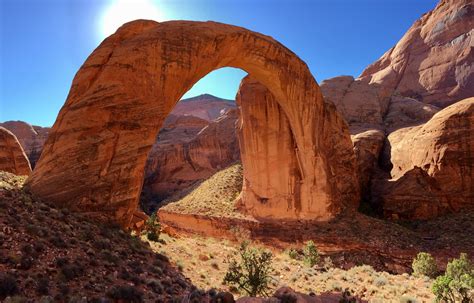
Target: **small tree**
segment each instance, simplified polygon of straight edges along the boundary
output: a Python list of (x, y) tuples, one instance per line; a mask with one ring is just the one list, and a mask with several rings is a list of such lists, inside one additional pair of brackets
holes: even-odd
[(320, 262), (320, 258), (319, 252), (315, 245), (313, 241), (308, 241), (303, 251), (304, 258), (304, 262), (309, 266), (312, 267)]
[(145, 230), (147, 237), (148, 240), (153, 241), (155, 242), (159, 240), (159, 238), (161, 231), (161, 226), (157, 218), (156, 213), (153, 213), (148, 219), (145, 224)]
[(238, 252), (240, 257), (240, 261), (233, 258), (229, 260), (229, 267), (224, 279), (224, 283), (228, 283), (235, 286), (241, 290), (245, 291), (248, 295), (254, 297), (258, 295), (267, 296), (269, 288), (272, 258), (272, 253), (267, 251), (249, 247), (247, 242), (242, 243)]
[(423, 252), (421, 252), (417, 254), (412, 263), (413, 275), (418, 277), (422, 276), (426, 276), (431, 278), (435, 278), (437, 275), (438, 271), (436, 263), (434, 259), (431, 255), (431, 254)]
[(438, 277), (433, 284), (432, 289), (433, 292), (436, 296), (436, 301), (439, 302), (443, 301), (450, 303), (458, 302), (465, 303), (474, 302), (474, 266), (465, 253), (462, 253), (459, 259), (455, 259), (448, 263), (446, 271), (444, 275)]

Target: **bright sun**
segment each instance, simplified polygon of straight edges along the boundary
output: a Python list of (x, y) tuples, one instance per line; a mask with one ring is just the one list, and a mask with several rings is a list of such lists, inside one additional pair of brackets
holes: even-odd
[(104, 38), (112, 34), (123, 24), (130, 21), (138, 19), (149, 19), (157, 21), (164, 21), (164, 14), (152, 0), (114, 0), (105, 10), (101, 17), (100, 28), (100, 34)]

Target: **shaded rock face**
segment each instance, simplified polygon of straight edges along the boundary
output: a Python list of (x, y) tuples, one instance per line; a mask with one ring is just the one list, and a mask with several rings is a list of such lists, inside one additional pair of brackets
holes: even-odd
[(48, 127), (43, 127), (32, 125), (22, 121), (8, 121), (0, 123), (0, 127), (1, 126), (7, 129), (13, 133), (17, 138), (24, 150), (27, 155), (31, 165), (33, 169), (35, 165), (41, 154), (42, 149), (45, 142), (47, 138), (50, 128)]
[[(399, 130), (389, 135), (388, 140), (391, 146), (391, 161), (393, 166), (391, 173), (393, 180), (387, 181), (379, 181), (382, 185), (378, 184), (374, 192), (374, 197), (378, 203), (384, 205), (384, 211), (406, 218), (418, 218), (427, 219), (446, 212), (469, 208), (474, 210), (474, 98), (469, 98), (458, 102), (438, 112), (425, 124), (418, 126)], [(406, 196), (410, 197), (407, 202)], [(382, 186), (388, 183), (387, 187)]]
[[(304, 172), (295, 138), (288, 120), (281, 107), (269, 90), (252, 77), (245, 77), (242, 82), (236, 100), (240, 110), (240, 114), (238, 127), (240, 148), (244, 172), (243, 188), (242, 190), (243, 210), (257, 218), (263, 219), (301, 217), (300, 213), (309, 213), (311, 203), (318, 199), (304, 181)], [(358, 195), (358, 190), (353, 185), (357, 183), (354, 172), (355, 168), (355, 160), (350, 143), (345, 137), (347, 133), (347, 127), (343, 120), (329, 104), (323, 118), (326, 122), (320, 131), (324, 141), (323, 145), (325, 150), (331, 153), (330, 170), (339, 177), (335, 184), (339, 188), (339, 192), (348, 194), (342, 199), (347, 199), (346, 207), (357, 207), (357, 201), (352, 198)], [(346, 134), (340, 130), (346, 130)]]
[[(107, 220), (113, 220), (127, 226), (136, 208), (143, 181), (147, 156), (165, 119), (182, 95), (204, 76), (213, 70), (225, 66), (244, 69), (268, 89), (286, 114), (297, 146), (304, 181), (309, 199), (301, 199), (301, 210), (296, 217), (293, 208), (284, 214), (286, 218), (327, 220), (348, 206), (358, 202), (358, 186), (346, 181), (355, 178), (354, 162), (341, 163), (335, 157), (334, 148), (348, 148), (340, 153), (352, 154), (349, 132), (333, 107), (324, 103), (319, 87), (305, 64), (293, 53), (272, 38), (238, 27), (212, 22), (175, 21), (158, 23), (152, 21), (138, 20), (126, 24), (101, 44), (90, 56), (75, 76), (69, 95), (51, 131), (40, 159), (26, 186), (35, 194), (58, 204)], [(335, 167), (344, 168), (346, 174), (339, 174)], [(335, 133), (339, 134), (336, 143), (331, 139)]]
[(29, 161), (18, 140), (13, 133), (6, 129), (0, 126), (0, 170), (12, 173), (18, 175), (28, 175), (31, 173), (31, 169)]
[(378, 60), (365, 69), (360, 78), (366, 80), (373, 84), (381, 85), (386, 92), (397, 92), (404, 96), (413, 97), (424, 103), (445, 107), (461, 99), (472, 96), (472, 90), (474, 86), (474, 53), (472, 48), (474, 29), (474, 5), (471, 0), (441, 0), (434, 10), (424, 15), (416, 21), (398, 43)]
[(215, 120), (220, 116), (224, 114), (231, 109), (234, 109), (236, 106), (234, 100), (228, 100), (219, 98), (209, 94), (204, 94), (192, 98), (184, 99), (177, 103), (172, 112), (173, 115), (193, 116), (209, 121)]
[(209, 123), (205, 120), (192, 116), (180, 116), (170, 115), (165, 121), (164, 125), (159, 134), (156, 142), (151, 149), (147, 162), (145, 171), (144, 194), (142, 207), (147, 211), (151, 211), (156, 207), (156, 203), (172, 195), (176, 192), (182, 190), (208, 178), (215, 173), (240, 159), (237, 137), (235, 131), (235, 125), (237, 118), (237, 113), (234, 109), (226, 112), (215, 120)]

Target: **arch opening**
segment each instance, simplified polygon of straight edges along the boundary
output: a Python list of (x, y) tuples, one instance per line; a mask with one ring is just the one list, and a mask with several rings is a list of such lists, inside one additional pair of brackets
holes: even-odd
[[(261, 212), (262, 207), (249, 207), (255, 214), (278, 219), (327, 220), (347, 207), (355, 207), (358, 202), (358, 187), (355, 175), (355, 162), (347, 126), (332, 107), (324, 102), (318, 86), (305, 63), (289, 50), (271, 38), (239, 27), (212, 22), (173, 21), (161, 23), (140, 20), (125, 24), (114, 34), (105, 40), (91, 55), (75, 76), (68, 98), (55, 123), (36, 168), (26, 184), (38, 196), (77, 210), (127, 225), (136, 209), (141, 189), (147, 155), (165, 118), (185, 93), (200, 79), (213, 70), (227, 66), (242, 69), (267, 90), (286, 117), (292, 136), (295, 156), (300, 174), (298, 208), (282, 211), (285, 207), (278, 206), (279, 212), (273, 213)], [(243, 194), (243, 204), (248, 206), (246, 199)]]
[[(203, 182), (216, 173), (240, 162), (240, 151), (235, 126), (238, 116), (235, 98), (242, 78), (246, 76), (245, 72), (239, 69), (229, 68), (222, 68), (211, 72), (198, 81), (181, 99), (166, 118), (147, 159), (143, 186), (140, 198), (140, 209), (146, 213), (150, 214), (169, 203), (178, 201), (198, 187)], [(242, 189), (241, 184), (236, 196)], [(201, 196), (200, 202), (206, 200)], [(236, 193), (228, 193), (229, 197)], [(209, 198), (212, 192), (208, 192)]]

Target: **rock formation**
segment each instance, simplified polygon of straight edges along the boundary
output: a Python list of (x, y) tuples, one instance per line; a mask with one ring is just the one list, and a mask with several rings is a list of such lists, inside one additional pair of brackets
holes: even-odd
[(4, 171), (12, 173), (18, 175), (28, 175), (31, 173), (31, 169), (29, 161), (18, 140), (13, 133), (6, 129), (0, 126), (0, 171)]
[(324, 102), (318, 86), (305, 63), (289, 50), (272, 38), (237, 27), (213, 22), (174, 21), (159, 23), (151, 21), (139, 20), (126, 24), (105, 40), (90, 56), (75, 76), (69, 95), (51, 131), (40, 159), (26, 185), (32, 192), (55, 203), (127, 226), (137, 206), (143, 180), (146, 157), (164, 120), (182, 95), (201, 78), (213, 70), (225, 66), (242, 68), (269, 90), (285, 113), (295, 140), (303, 180), (301, 184), (301, 211), (291, 209), (277, 215), (289, 219), (328, 220), (350, 205), (355, 205), (359, 199), (357, 183), (349, 181), (355, 180), (355, 163), (349, 159), (341, 163), (340, 154), (352, 154), (350, 136), (343, 120), (336, 113), (334, 107)]
[[(247, 76), (242, 82), (236, 100), (240, 110), (240, 115), (238, 128), (240, 148), (244, 172), (242, 195), (244, 202), (243, 209), (255, 217), (266, 219), (274, 217), (284, 217), (290, 210), (297, 213), (308, 211), (303, 209), (304, 201), (313, 198), (306, 196), (303, 188), (304, 180), (304, 172), (299, 158), (297, 145), (289, 122), (281, 107), (267, 88), (254, 79)], [(350, 151), (351, 145), (344, 146), (326, 146), (326, 150), (332, 149), (338, 159), (340, 166), (331, 167), (331, 171), (342, 176), (347, 176), (352, 185), (356, 181), (349, 178), (354, 175), (344, 170), (355, 168), (351, 165), (355, 159)], [(338, 142), (349, 143), (344, 138), (344, 132), (323, 131), (325, 142)], [(334, 112), (328, 112), (328, 116), (325, 115), (325, 119), (335, 119), (327, 125), (336, 125), (341, 122), (339, 126), (343, 129), (347, 127)], [(341, 187), (345, 184), (338, 184), (341, 188), (341, 192), (357, 195), (349, 189)]]
[(27, 155), (31, 165), (34, 169), (34, 167), (41, 154), (42, 149), (45, 142), (47, 138), (50, 128), (48, 127), (43, 127), (32, 125), (22, 121), (7, 121), (0, 124), (0, 126), (5, 128), (12, 132), (17, 138), (24, 150)]
[(237, 118), (236, 109), (226, 112), (216, 120), (209, 123), (202, 119), (191, 116), (182, 116), (178, 117), (171, 115), (166, 120), (156, 142), (153, 146), (148, 158), (145, 173), (144, 194), (142, 207), (147, 204), (146, 210), (149, 211), (156, 207), (156, 203), (179, 191), (208, 178), (218, 171), (234, 163), (240, 159), (237, 137), (235, 133), (235, 125)]
[(360, 79), (368, 80), (370, 84), (378, 84), (383, 88), (380, 94), (389, 95), (395, 92), (408, 97), (413, 97), (425, 103), (445, 107), (464, 98), (471, 97), (474, 84), (474, 53), (472, 48), (474, 29), (474, 3), (470, 0), (441, 0), (434, 10), (427, 13), (417, 20), (399, 42), (379, 59), (364, 70)]
[[(411, 127), (417, 127), (427, 122), (441, 109), (466, 97), (474, 96), (474, 72), (472, 44), (474, 4), (470, 1), (464, 0), (459, 1), (441, 0), (434, 10), (422, 16), (420, 20), (416, 21), (400, 41), (377, 61), (369, 66), (360, 77), (342, 76), (323, 81), (321, 87), (325, 100), (334, 103), (349, 124), (358, 164), (359, 180), (364, 200), (373, 202), (375, 206), (383, 205), (386, 213), (390, 215), (400, 202), (389, 205), (394, 199), (384, 199), (384, 203), (380, 203), (380, 195), (392, 192), (392, 196), (397, 196), (413, 209), (422, 208), (425, 202), (444, 200), (439, 197), (440, 189), (432, 187), (433, 182), (428, 182), (423, 171), (409, 171), (413, 166), (406, 154), (408, 147), (401, 153), (393, 150), (396, 142), (404, 142), (407, 132), (411, 132)], [(404, 173), (409, 174), (402, 179), (405, 188), (424, 187), (427, 193), (425, 197), (421, 194), (406, 190), (390, 181), (392, 178), (399, 179)], [(415, 213), (411, 212), (410, 218), (427, 217), (427, 212), (432, 216), (443, 213), (449, 208), (443, 207), (444, 211), (440, 211), (436, 210)], [(420, 153), (430, 154), (437, 151), (428, 150), (437, 144), (426, 139), (425, 146), (418, 146)], [(403, 161), (408, 161), (410, 169), (396, 174), (397, 165), (404, 167)], [(372, 189), (372, 177), (378, 180)], [(409, 182), (419, 182), (418, 186)]]
[(384, 211), (390, 215), (395, 214), (399, 217), (410, 219), (416, 218), (427, 219), (449, 211), (456, 211), (467, 208), (474, 209), (474, 98), (469, 98), (458, 102), (438, 112), (426, 124), (397, 131), (389, 135), (388, 139), (391, 147), (391, 161), (393, 166), (391, 172), (393, 179), (389, 181), (381, 181), (383, 186), (376, 185), (374, 195), (377, 202), (383, 205)]

